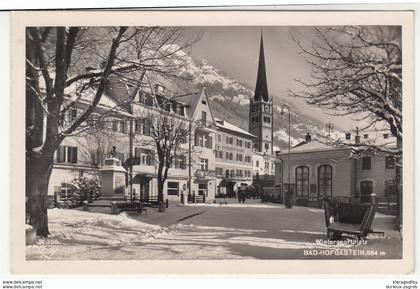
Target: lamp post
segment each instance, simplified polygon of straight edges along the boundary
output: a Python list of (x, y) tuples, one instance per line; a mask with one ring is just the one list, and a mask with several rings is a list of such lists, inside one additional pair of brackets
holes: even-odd
[(291, 138), (290, 134), (291, 130), (291, 119), (290, 106), (286, 104), (282, 104), (284, 105), (281, 105), (281, 112), (282, 116), (284, 113), (284, 109), (287, 108), (288, 112), (288, 159), (288, 177), (287, 194), (287, 198), (290, 203), (290, 185), (291, 179), (290, 160), (290, 156), (291, 142)]

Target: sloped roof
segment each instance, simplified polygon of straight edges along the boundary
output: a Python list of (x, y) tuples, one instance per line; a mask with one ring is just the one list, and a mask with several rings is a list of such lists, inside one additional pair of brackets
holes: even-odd
[[(328, 151), (342, 149), (352, 149), (349, 147), (338, 147), (331, 144), (329, 144), (323, 143), (317, 140), (313, 140), (309, 142), (303, 141), (298, 144), (290, 149), (290, 153), (298, 153), (311, 152), (324, 151)], [(287, 154), (288, 152), (287, 150), (280, 153), (281, 154)]]
[(222, 120), (218, 118), (215, 118), (215, 123), (216, 127), (222, 128), (227, 130), (245, 135), (252, 138), (257, 138), (256, 136), (226, 121)]
[(200, 98), (200, 93), (197, 91), (194, 92), (189, 94), (186, 94), (177, 98), (177, 102), (178, 101), (186, 106), (186, 111), (188, 116), (191, 118), (196, 108)]

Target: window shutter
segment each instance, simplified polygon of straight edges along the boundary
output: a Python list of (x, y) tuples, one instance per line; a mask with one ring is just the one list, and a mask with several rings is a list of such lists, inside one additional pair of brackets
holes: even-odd
[(185, 169), (186, 169), (186, 167), (187, 159), (185, 155), (183, 156), (182, 157), (182, 167), (180, 168)]
[(210, 135), (208, 138), (208, 148), (212, 148), (213, 147), (212, 142), (212, 138)]
[(195, 146), (199, 146), (198, 138), (198, 134), (195, 134), (194, 138), (195, 136)]
[(77, 163), (78, 157), (78, 148), (76, 147), (72, 147), (73, 152), (72, 155), (71, 163)]

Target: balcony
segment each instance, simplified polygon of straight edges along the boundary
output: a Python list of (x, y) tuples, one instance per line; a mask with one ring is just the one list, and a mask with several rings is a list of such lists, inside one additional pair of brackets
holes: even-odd
[(196, 122), (197, 130), (208, 133), (212, 133), (215, 132), (215, 128), (214, 123), (208, 121), (202, 120), (200, 120)]
[(216, 175), (216, 171), (214, 170), (196, 170), (194, 174), (194, 178), (195, 177), (199, 180), (203, 180), (214, 179)]

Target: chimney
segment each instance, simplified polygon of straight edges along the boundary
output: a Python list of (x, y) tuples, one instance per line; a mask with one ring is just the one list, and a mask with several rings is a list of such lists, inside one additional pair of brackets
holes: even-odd
[(307, 142), (311, 142), (311, 137), (310, 133), (307, 133), (305, 136), (305, 141)]

